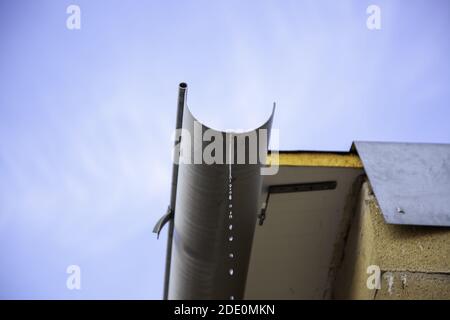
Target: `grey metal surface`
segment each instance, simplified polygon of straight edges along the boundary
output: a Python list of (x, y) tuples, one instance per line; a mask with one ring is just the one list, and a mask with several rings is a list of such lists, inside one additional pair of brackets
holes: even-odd
[[(231, 165), (232, 185), (232, 208), (229, 207), (229, 175), (230, 166), (226, 164), (188, 164), (180, 163), (179, 167), (171, 261), (168, 299), (218, 299), (243, 298), (255, 225), (260, 208), (262, 177), (260, 173), (261, 164), (237, 164)], [(190, 132), (193, 140), (195, 118), (186, 107), (183, 119), (183, 128)], [(224, 143), (229, 143), (231, 137), (242, 135), (215, 131), (223, 137)], [(203, 142), (196, 146), (192, 140), (192, 155), (199, 147), (202, 152), (210, 142)], [(273, 113), (268, 121), (255, 131), (271, 128)], [(235, 156), (239, 144), (235, 142), (234, 147)], [(202, 125), (202, 132), (210, 128)], [(267, 154), (267, 147), (264, 147), (263, 154)], [(232, 209), (232, 220), (228, 217)], [(233, 236), (233, 241), (229, 241), (229, 236)], [(188, 138), (182, 134), (182, 140)], [(246, 145), (246, 155), (249, 150)], [(228, 255), (233, 253), (233, 259)], [(229, 229), (230, 222), (233, 227)], [(233, 274), (229, 275), (232, 268)]]
[(393, 224), (421, 225), (436, 226), (450, 226), (450, 144), (391, 143), (379, 142), (354, 142), (355, 147), (363, 163), (366, 172), (386, 222)]

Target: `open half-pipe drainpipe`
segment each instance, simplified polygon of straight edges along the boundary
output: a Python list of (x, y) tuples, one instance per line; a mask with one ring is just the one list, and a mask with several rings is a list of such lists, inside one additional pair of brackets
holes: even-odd
[(184, 105), (183, 99), (181, 141), (175, 148), (181, 153), (174, 158), (180, 160), (177, 169), (177, 178), (173, 186), (176, 190), (175, 203), (170, 207), (175, 210), (170, 217), (163, 217), (154, 232), (159, 232), (164, 220), (170, 220), (166, 265), (165, 299), (243, 299), (255, 225), (261, 208), (262, 168), (265, 164), (270, 132), (274, 111), (266, 122), (257, 129), (246, 132), (223, 132), (212, 129), (200, 123)]

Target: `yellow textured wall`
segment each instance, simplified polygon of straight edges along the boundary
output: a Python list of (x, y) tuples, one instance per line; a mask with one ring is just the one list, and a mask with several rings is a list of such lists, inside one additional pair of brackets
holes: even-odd
[(281, 152), (277, 155), (272, 153), (268, 155), (266, 161), (268, 165), (273, 165), (277, 164), (281, 166), (295, 166), (326, 167), (337, 167), (360, 168), (364, 167), (363, 166), (361, 161), (357, 154), (318, 153), (308, 152)]
[[(340, 299), (450, 299), (450, 228), (391, 225), (385, 222), (367, 181), (362, 186), (358, 201), (356, 212), (351, 221), (351, 225), (346, 244), (343, 259), (333, 286), (333, 297)], [(367, 268), (372, 265), (379, 266), (381, 273), (381, 289), (369, 289), (366, 284), (368, 277)]]

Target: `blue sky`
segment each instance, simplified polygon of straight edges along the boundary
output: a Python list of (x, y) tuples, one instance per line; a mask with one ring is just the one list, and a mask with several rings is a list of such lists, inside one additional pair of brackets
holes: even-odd
[[(450, 10), (449, 1), (356, 1), (136, 1), (22, 1), (9, 0), (0, 3), (0, 237), (0, 298), (162, 298), (166, 237), (165, 230), (158, 241), (152, 233), (152, 226), (165, 211), (168, 203), (171, 167), (171, 137), (175, 120), (177, 85), (182, 81), (189, 83), (188, 104), (194, 114), (207, 125), (220, 129), (255, 127), (267, 119), (274, 101), (278, 104), (273, 127), (280, 129), (280, 149), (348, 150), (353, 140), (449, 142)], [(68, 30), (66, 9), (71, 3), (81, 7), (81, 30)], [(371, 3), (381, 7), (381, 30), (368, 30), (366, 9)], [(81, 268), (81, 290), (68, 290), (66, 268), (73, 263)]]

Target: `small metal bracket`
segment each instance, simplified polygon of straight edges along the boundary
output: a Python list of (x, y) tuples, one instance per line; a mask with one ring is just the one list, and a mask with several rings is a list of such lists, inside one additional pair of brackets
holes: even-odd
[(173, 211), (171, 207), (169, 205), (167, 211), (159, 220), (158, 220), (153, 229), (153, 233), (157, 233), (157, 239), (159, 239), (159, 235), (162, 229), (166, 223), (172, 219), (173, 219)]
[(262, 226), (266, 217), (266, 208), (263, 208), (262, 207), (261, 212), (258, 216), (259, 221), (259, 225)]
[(262, 226), (266, 217), (266, 211), (268, 206), (270, 195), (270, 186), (269, 188), (266, 197), (266, 199), (264, 203), (264, 207), (261, 209), (261, 213), (258, 216), (259, 221), (259, 225)]
[(321, 182), (303, 183), (297, 184), (275, 185), (269, 186), (264, 206), (261, 210), (261, 212), (258, 216), (259, 221), (259, 225), (262, 226), (266, 217), (266, 212), (268, 207), (270, 195), (272, 194), (282, 193), (305, 192), (316, 191), (331, 190), (335, 189), (337, 185), (337, 181), (324, 181), (326, 182)]

